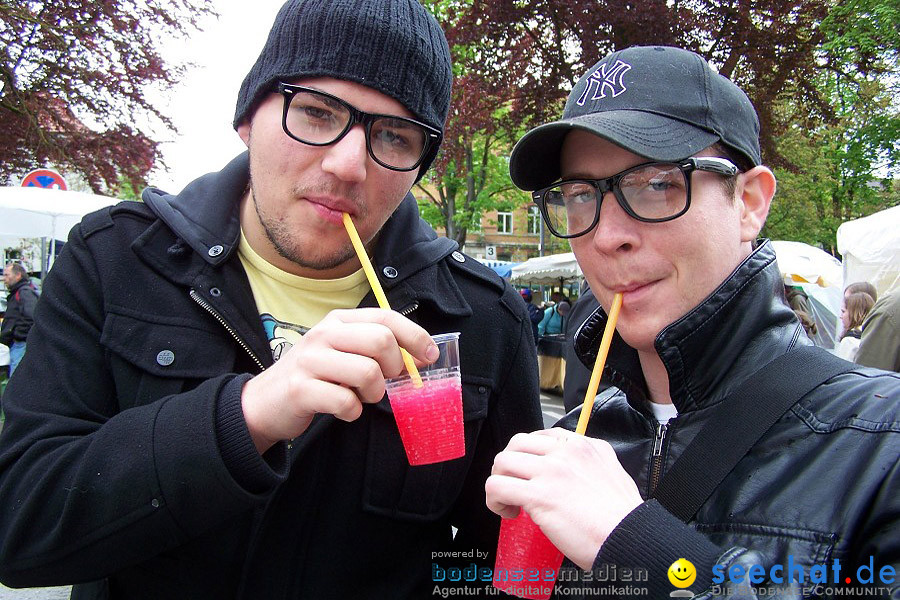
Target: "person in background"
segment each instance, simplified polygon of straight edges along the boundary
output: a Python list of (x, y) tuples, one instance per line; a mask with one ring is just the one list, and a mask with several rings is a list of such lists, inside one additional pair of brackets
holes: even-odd
[(808, 338), (812, 341), (817, 333), (817, 326), (812, 316), (801, 310), (794, 310), (794, 311), (802, 326)]
[[(783, 282), (771, 242), (758, 238), (776, 190), (775, 176), (762, 162), (757, 115), (747, 95), (697, 54), (677, 47), (630, 47), (609, 54), (584, 73), (570, 93), (561, 120), (535, 127), (519, 140), (509, 157), (512, 182), (531, 194), (552, 234), (567, 239), (600, 307), (580, 327), (574, 343), (584, 365), (593, 366), (616, 293), (624, 298), (603, 375), (617, 390), (596, 399), (585, 437), (573, 432), (580, 410), (574, 410), (555, 428), (516, 436), (497, 457), (486, 485), (488, 506), (508, 519), (524, 510), (577, 569), (566, 596), (616, 596), (609, 585), (626, 588), (621, 579), (577, 577), (580, 572), (642, 574), (641, 581), (620, 597), (661, 599), (683, 593), (699, 598), (799, 598), (817, 594), (789, 584), (791, 563), (810, 573), (811, 566), (836, 561), (854, 579), (860, 566), (888, 572), (883, 595), (900, 598), (900, 535), (900, 375), (854, 365), (806, 393), (762, 435), (684, 522), (653, 497), (679, 459), (725, 401), (763, 367), (778, 381), (789, 374), (773, 370), (772, 361), (811, 344), (779, 292)], [(679, 558), (690, 562), (691, 589), (673, 592), (672, 575)], [(733, 584), (713, 588), (714, 574), (741, 574)], [(739, 425), (711, 434), (727, 440), (736, 437)], [(691, 501), (688, 481), (677, 500)], [(715, 472), (715, 455), (707, 461)]]
[(860, 292), (867, 293), (872, 299), (873, 303), (878, 301), (878, 296), (877, 291), (874, 285), (867, 281), (863, 281), (859, 282), (855, 282), (850, 284), (845, 288), (843, 296), (845, 300), (850, 294)]
[(835, 351), (836, 355), (850, 361), (854, 361), (859, 347), (862, 330), (862, 325), (866, 317), (873, 306), (874, 302), (870, 294), (866, 292), (852, 292), (843, 301), (840, 316), (843, 328), (840, 341)]
[(34, 312), (38, 299), (38, 294), (24, 267), (17, 263), (10, 263), (5, 266), (3, 273), (3, 278), (7, 291), (7, 305), (0, 330), (0, 343), (9, 347), (9, 376), (11, 377), (25, 355), (28, 337), (34, 323)]
[(855, 359), (857, 363), (868, 366), (900, 372), (900, 290), (895, 289), (881, 296), (872, 307), (863, 323), (859, 347)]
[(526, 305), (535, 343), (537, 343), (539, 338), (538, 325), (541, 321), (543, 317), (543, 313), (533, 302), (533, 295), (531, 289), (527, 288), (520, 289), (520, 294)]
[(571, 306), (566, 300), (560, 300), (555, 304), (545, 309), (541, 320), (538, 326), (538, 330), (539, 336), (550, 335), (557, 335), (565, 332), (565, 326), (566, 316), (569, 312)]
[[(528, 316), (516, 289), (424, 223), (410, 190), (436, 157), (450, 104), (452, 77), (449, 48), (437, 20), (416, 0), (290, 0), (280, 8), (267, 41), (238, 92), (233, 125), (248, 149), (216, 173), (201, 176), (176, 196), (149, 187), (140, 202), (126, 202), (89, 215), (76, 227), (47, 278), (28, 352), (5, 392), (6, 421), (0, 448), (0, 581), (18, 587), (76, 584), (72, 597), (97, 599), (414, 599), (431, 597), (436, 587), (431, 566), (449, 567), (465, 552), (465, 564), (492, 565), (500, 519), (486, 508), (484, 487), (494, 456), (516, 432), (542, 428), (535, 350)], [(465, 456), (445, 463), (410, 467), (385, 390), (385, 379), (403, 373), (402, 347), (422, 365), (435, 361), (438, 351), (430, 335), (459, 331)], [(351, 216), (393, 310), (380, 309), (341, 219)], [(209, 102), (223, 102), (222, 87), (209, 89)]]
[(799, 311), (808, 315), (812, 314), (809, 304), (809, 300), (805, 291), (799, 286), (793, 286), (785, 284), (784, 289), (785, 297), (789, 306), (795, 311)]

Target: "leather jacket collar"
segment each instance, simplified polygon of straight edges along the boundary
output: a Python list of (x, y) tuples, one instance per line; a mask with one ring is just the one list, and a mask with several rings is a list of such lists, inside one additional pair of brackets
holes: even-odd
[[(783, 282), (771, 243), (762, 239), (758, 246), (713, 293), (695, 308), (660, 332), (655, 341), (655, 346), (669, 374), (671, 399), (680, 413), (714, 405), (759, 368), (798, 343), (811, 343), (800, 335), (801, 325), (784, 300)], [(648, 393), (637, 353), (616, 333), (602, 378), (624, 391), (633, 406), (647, 401)], [(608, 316), (600, 307), (582, 325), (575, 336), (575, 351), (588, 368), (592, 367)]]

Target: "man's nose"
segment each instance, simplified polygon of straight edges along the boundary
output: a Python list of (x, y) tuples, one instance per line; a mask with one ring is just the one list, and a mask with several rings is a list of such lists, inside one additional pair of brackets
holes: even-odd
[(365, 180), (368, 163), (368, 153), (366, 145), (366, 134), (364, 125), (356, 123), (340, 140), (329, 146), (325, 147), (325, 154), (322, 161), (322, 169), (332, 174), (344, 181), (356, 182)]
[(631, 217), (621, 206), (612, 191), (608, 191), (603, 195), (598, 223), (590, 234), (595, 248), (601, 253), (611, 255), (617, 252), (630, 250), (640, 241), (637, 232), (637, 226), (641, 224)]

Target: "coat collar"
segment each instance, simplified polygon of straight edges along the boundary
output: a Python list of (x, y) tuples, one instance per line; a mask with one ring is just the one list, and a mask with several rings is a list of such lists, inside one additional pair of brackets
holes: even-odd
[[(655, 346), (669, 374), (671, 399), (681, 413), (717, 403), (740, 383), (764, 364), (790, 349), (798, 340), (800, 325), (793, 312), (785, 303), (782, 278), (775, 259), (774, 249), (768, 240), (762, 240), (759, 245), (711, 295), (695, 308), (660, 332), (655, 341)], [(637, 352), (615, 334), (603, 378), (625, 391), (631, 401), (636, 398), (646, 399), (648, 394)], [(582, 324), (575, 337), (575, 347), (579, 357), (589, 367), (593, 364), (607, 318), (606, 313), (600, 307)]]
[[(138, 242), (144, 257), (158, 271), (188, 286), (205, 267), (220, 268), (236, 255), (239, 239), (239, 203), (248, 186), (249, 156), (245, 151), (218, 172), (206, 175), (192, 182), (178, 195), (171, 195), (150, 187), (142, 193), (144, 202), (162, 222), (152, 226)], [(420, 218), (415, 198), (409, 193), (382, 228), (375, 250), (373, 261), (376, 273), (393, 307), (397, 310), (427, 303), (449, 315), (464, 316), (472, 314), (472, 310), (453, 278), (449, 263), (494, 284), (489, 274), (471, 259), (461, 254), (455, 241), (438, 236), (428, 224)], [(173, 271), (172, 263), (181, 254), (181, 269)], [(191, 253), (194, 258), (188, 262), (184, 260), (184, 253)], [(368, 297), (363, 304), (375, 305), (374, 298)]]

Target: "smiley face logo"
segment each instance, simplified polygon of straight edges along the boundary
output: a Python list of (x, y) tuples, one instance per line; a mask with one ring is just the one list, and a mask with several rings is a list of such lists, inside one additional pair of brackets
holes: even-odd
[(667, 572), (669, 580), (674, 587), (679, 588), (686, 588), (693, 584), (696, 578), (696, 570), (693, 564), (684, 558), (680, 558), (671, 565)]

